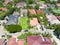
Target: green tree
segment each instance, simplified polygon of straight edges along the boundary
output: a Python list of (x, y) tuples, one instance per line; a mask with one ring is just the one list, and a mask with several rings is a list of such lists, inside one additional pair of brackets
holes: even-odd
[(33, 4), (35, 2), (32, 0), (27, 0), (28, 4)]
[(4, 19), (5, 15), (6, 16), (4, 11), (3, 10), (0, 14), (0, 20)]
[(39, 9), (39, 5), (37, 4), (36, 3), (35, 9)]
[(23, 28), (19, 25), (15, 25), (11, 24), (13, 25), (6, 25), (4, 26), (7, 31), (11, 33), (20, 32), (22, 29)]
[(1, 3), (2, 1), (2, 3), (6, 0), (0, 0)]
[(60, 25), (57, 25), (56, 28), (57, 34), (60, 35)]
[(13, 14), (13, 13), (16, 9), (11, 7), (6, 13), (7, 16), (8, 14), (8, 16), (12, 14)]
[(0, 0), (0, 8), (5, 6), (3, 4)]

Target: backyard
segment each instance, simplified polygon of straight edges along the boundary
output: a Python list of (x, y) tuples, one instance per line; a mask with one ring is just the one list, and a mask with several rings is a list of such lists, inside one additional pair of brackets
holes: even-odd
[(47, 26), (48, 25), (48, 21), (45, 14), (41, 14), (43, 15), (40, 15), (37, 17), (40, 23), (41, 24)]
[(27, 17), (23, 17), (19, 19), (20, 21), (19, 20), (19, 25), (21, 25), (23, 30), (24, 30), (28, 29), (29, 25), (28, 22), (28, 18)]

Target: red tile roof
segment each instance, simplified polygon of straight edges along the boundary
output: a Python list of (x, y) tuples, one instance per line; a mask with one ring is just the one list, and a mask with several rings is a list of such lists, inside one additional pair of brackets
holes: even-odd
[(6, 45), (16, 45), (16, 38), (11, 38), (8, 40), (8, 44)]
[(2, 39), (0, 39), (0, 45), (3, 45), (4, 44), (4, 40)]
[(44, 11), (42, 10), (36, 10), (36, 13), (39, 14), (44, 14)]
[(27, 39), (27, 44), (30, 45), (53, 45), (53, 44), (50, 38), (46, 38), (43, 42), (43, 38), (40, 36), (28, 36)]
[(36, 14), (36, 11), (33, 9), (29, 9), (30, 14)]
[(45, 45), (53, 45), (53, 44), (50, 38), (45, 38), (45, 41), (44, 41), (40, 44)]
[(37, 18), (34, 18), (30, 20), (31, 27), (32, 26), (34, 26), (39, 25), (38, 20)]
[(0, 10), (7, 11), (7, 8), (0, 8)]
[(41, 45), (42, 39), (40, 36), (28, 36), (27, 39), (27, 44), (30, 45)]
[(24, 45), (24, 40), (23, 39), (19, 39), (17, 42), (17, 45)]
[(17, 39), (13, 37), (9, 39), (7, 45), (24, 45), (24, 40), (22, 39), (15, 40)]

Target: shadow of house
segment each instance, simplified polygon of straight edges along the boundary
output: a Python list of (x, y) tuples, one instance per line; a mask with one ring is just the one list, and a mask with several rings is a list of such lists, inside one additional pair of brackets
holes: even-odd
[(18, 17), (20, 16), (17, 15), (13, 16), (15, 15), (11, 15), (10, 17), (9, 15), (9, 19), (6, 24), (6, 25), (17, 24), (18, 22)]

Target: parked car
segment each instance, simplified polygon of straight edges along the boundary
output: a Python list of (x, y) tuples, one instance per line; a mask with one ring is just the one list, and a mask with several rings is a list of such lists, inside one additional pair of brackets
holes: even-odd
[(24, 30), (24, 32), (28, 32), (28, 30)]

